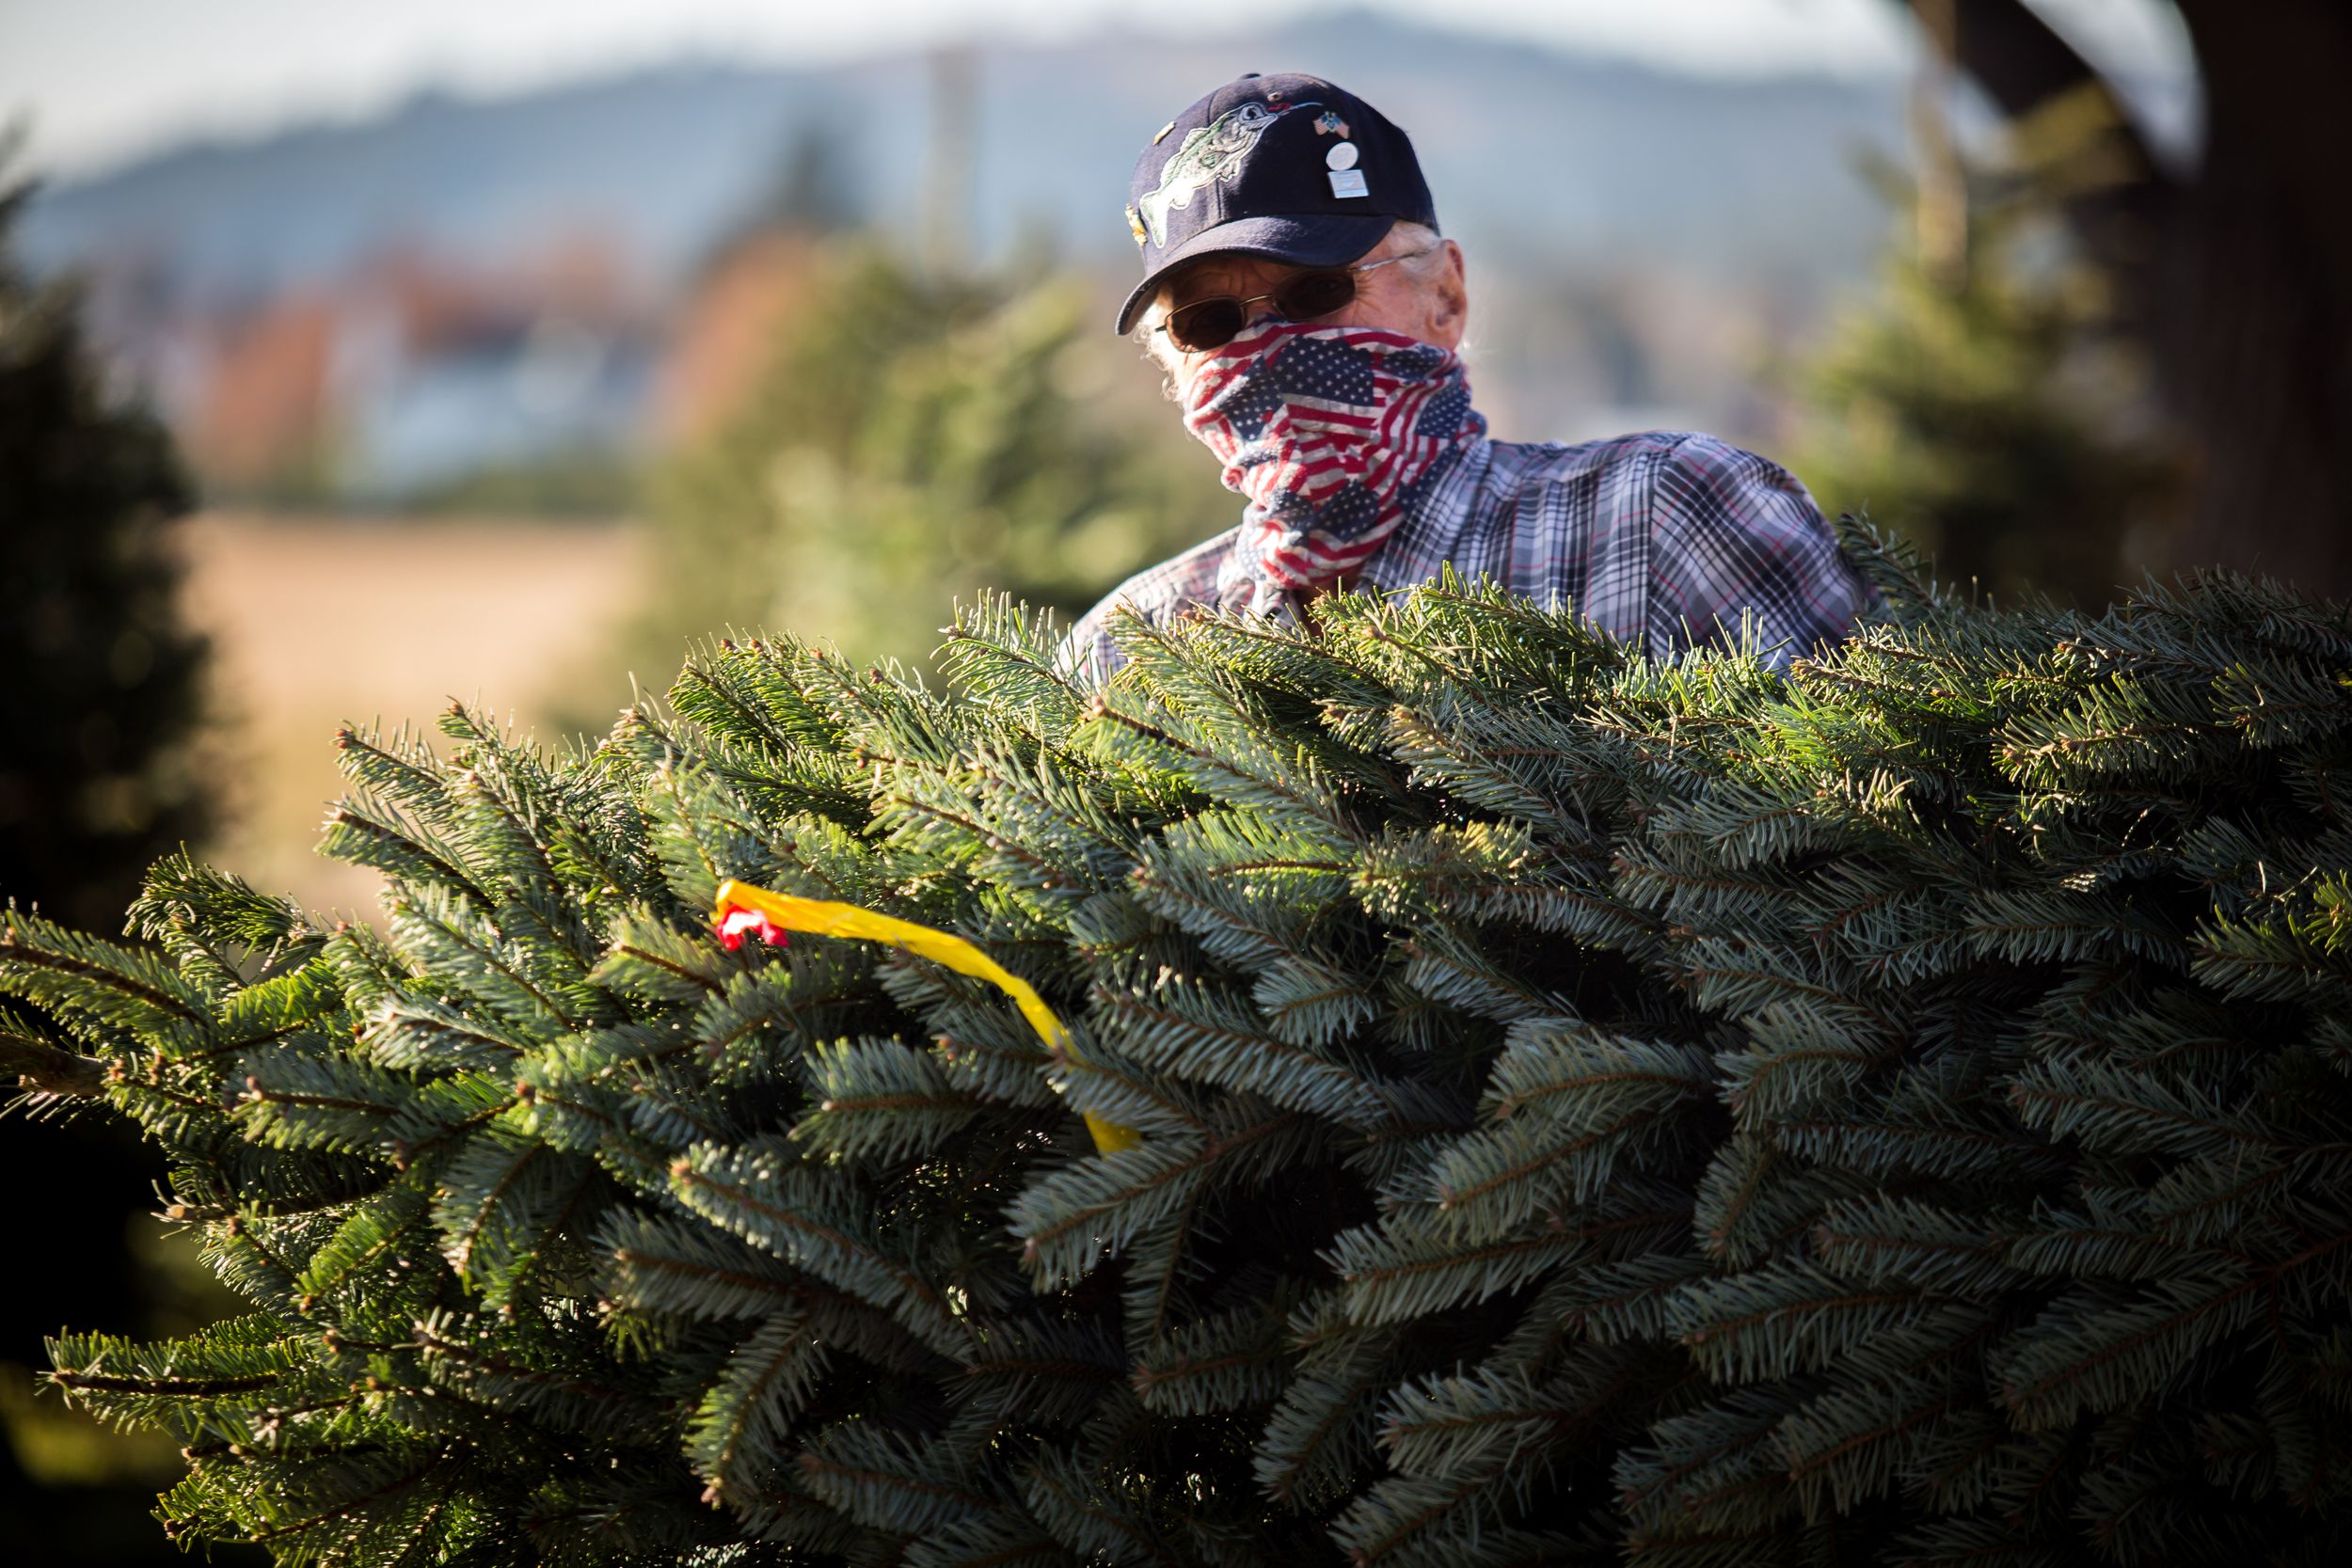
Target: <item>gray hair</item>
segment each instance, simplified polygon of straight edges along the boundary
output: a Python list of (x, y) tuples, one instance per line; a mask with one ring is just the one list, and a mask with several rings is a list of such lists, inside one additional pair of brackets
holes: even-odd
[[(1173, 377), (1178, 362), (1165, 334), (1155, 330), (1165, 313), (1156, 296), (1139, 314), (1128, 336), (1164, 373), (1163, 393), (1170, 401), (1181, 401)], [(1438, 254), (1439, 235), (1434, 228), (1408, 220), (1398, 220), (1389, 233), (1403, 242), (1411, 258), (1396, 263), (1396, 268), (1418, 283), (1429, 279), (1442, 263)]]

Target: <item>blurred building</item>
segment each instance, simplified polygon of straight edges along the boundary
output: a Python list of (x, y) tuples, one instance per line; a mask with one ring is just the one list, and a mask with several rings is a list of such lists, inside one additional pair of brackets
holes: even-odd
[(697, 271), (675, 312), (655, 388), (651, 418), (653, 436), (662, 446), (685, 445), (711, 433), (750, 396), (769, 364), (777, 333), (797, 298), (806, 290), (822, 254), (821, 242), (805, 230), (780, 227), (751, 230), (724, 245)]
[(610, 245), (580, 234), (503, 267), (463, 266), (409, 247), (370, 257), (333, 281), (247, 300), (168, 308), (115, 341), (136, 342), (143, 361), (129, 372), (152, 388), (209, 491), (218, 497), (369, 505), (410, 504), (479, 475), (628, 453), (644, 431), (662, 324), (644, 290), (633, 285)]

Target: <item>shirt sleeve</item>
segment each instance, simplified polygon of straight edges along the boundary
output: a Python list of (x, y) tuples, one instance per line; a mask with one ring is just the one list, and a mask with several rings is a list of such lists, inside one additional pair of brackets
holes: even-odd
[(1100, 688), (1128, 658), (1110, 636), (1107, 628), (1116, 611), (1127, 609), (1153, 625), (1164, 625), (1192, 609), (1215, 606), (1218, 570), (1238, 531), (1230, 529), (1170, 559), (1135, 575), (1104, 597), (1073, 626), (1058, 646), (1055, 657), (1056, 670), (1079, 688)]
[(1785, 668), (1791, 658), (1843, 639), (1872, 602), (1872, 590), (1840, 550), (1831, 529), (1802, 483), (1778, 464), (1705, 435), (1689, 435), (1657, 451), (1653, 476), (1652, 548), (1646, 637), (1653, 657), (1709, 639), (1736, 643), (1746, 621), (1767, 663)]
[(1058, 645), (1054, 659), (1056, 672), (1084, 690), (1101, 688), (1125, 658), (1107, 635), (1106, 623), (1110, 611), (1120, 600), (1116, 594), (1104, 600), (1074, 624)]

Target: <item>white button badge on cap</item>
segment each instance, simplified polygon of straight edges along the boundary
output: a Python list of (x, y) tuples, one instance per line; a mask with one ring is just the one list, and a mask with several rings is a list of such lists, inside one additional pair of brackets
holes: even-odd
[(1328, 176), (1333, 195), (1339, 198), (1359, 198), (1369, 196), (1364, 173), (1355, 167), (1359, 156), (1359, 149), (1352, 141), (1342, 141), (1329, 149), (1326, 155), (1326, 162), (1330, 171)]

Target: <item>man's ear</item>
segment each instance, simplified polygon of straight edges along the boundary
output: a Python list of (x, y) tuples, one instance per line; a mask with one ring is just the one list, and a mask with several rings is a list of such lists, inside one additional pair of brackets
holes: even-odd
[(1458, 346), (1467, 325), (1468, 302), (1465, 262), (1460, 245), (1450, 238), (1439, 241), (1440, 263), (1426, 279), (1429, 340), (1450, 349)]

